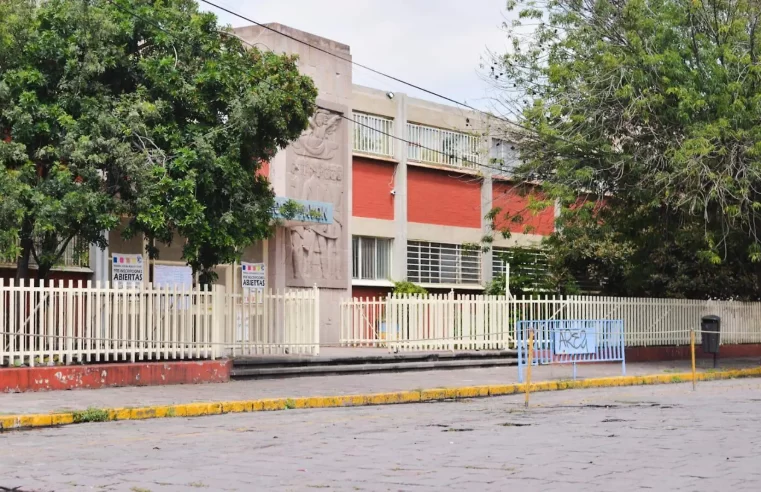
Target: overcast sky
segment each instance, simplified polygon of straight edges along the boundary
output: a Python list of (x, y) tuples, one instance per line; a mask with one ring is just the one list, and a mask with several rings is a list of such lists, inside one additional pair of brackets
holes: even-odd
[[(262, 23), (276, 22), (350, 45), (354, 61), (361, 63), (415, 84), (483, 109), (488, 109), (488, 85), (478, 75), (480, 59), (488, 49), (499, 52), (503, 51), (506, 43), (501, 24), (505, 17), (506, 0), (237, 0), (212, 0), (228, 9)], [(390, 90), (443, 103), (447, 102), (354, 66), (353, 83), (385, 90)], [(221, 23), (237, 27), (250, 24), (243, 20), (200, 4), (218, 15)]]

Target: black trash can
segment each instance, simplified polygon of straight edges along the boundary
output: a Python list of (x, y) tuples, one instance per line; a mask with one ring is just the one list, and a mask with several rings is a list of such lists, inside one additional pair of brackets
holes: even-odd
[(720, 341), (720, 329), (721, 321), (719, 316), (712, 315), (702, 317), (701, 322), (702, 348), (705, 353), (710, 353), (714, 355), (714, 368), (717, 364), (717, 357), (719, 353)]

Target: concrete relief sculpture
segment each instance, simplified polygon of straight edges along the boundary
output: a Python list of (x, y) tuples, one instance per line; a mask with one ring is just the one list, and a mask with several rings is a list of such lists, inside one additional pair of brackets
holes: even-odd
[(332, 203), (334, 207), (333, 223), (295, 226), (290, 229), (288, 276), (289, 284), (307, 286), (315, 283), (323, 287), (343, 287), (346, 279), (344, 260), (341, 253), (344, 244), (345, 200), (344, 160), (337, 134), (341, 128), (342, 120), (340, 115), (324, 110), (318, 110), (309, 123), (309, 129), (290, 147), (296, 158), (290, 159), (289, 188), (288, 197), (306, 200)]

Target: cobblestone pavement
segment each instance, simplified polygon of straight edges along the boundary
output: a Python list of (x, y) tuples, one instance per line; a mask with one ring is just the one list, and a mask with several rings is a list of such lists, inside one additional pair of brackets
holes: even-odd
[(0, 486), (26, 491), (111, 490), (139, 492), (161, 492), (179, 490), (403, 490), (624, 491), (644, 489), (663, 491), (757, 491), (761, 489), (761, 382), (755, 379), (700, 383), (695, 393), (689, 384), (565, 391), (532, 394), (532, 409), (524, 410), (522, 396), (438, 403), (341, 409), (303, 410), (205, 417), (87, 424), (32, 431), (15, 431), (0, 435)]
[[(236, 381), (225, 384), (108, 388), (100, 389), (7, 394), (0, 393), (0, 414), (51, 413), (70, 410), (82, 410), (92, 407), (102, 408), (127, 407), (267, 398), (290, 398), (312, 396), (326, 396), (464, 386), (514, 383), (518, 381), (516, 367), (494, 367), (486, 368), (344, 375), (275, 379)], [(627, 375), (641, 375), (690, 371), (690, 361), (627, 363)], [(621, 374), (621, 364), (579, 364), (578, 375), (579, 379), (617, 376)], [(572, 367), (568, 365), (552, 365), (534, 368), (533, 377), (534, 382), (556, 379), (571, 379)], [(759, 358), (721, 360), (720, 369), (759, 367)], [(712, 370), (712, 360), (698, 360), (699, 370)]]

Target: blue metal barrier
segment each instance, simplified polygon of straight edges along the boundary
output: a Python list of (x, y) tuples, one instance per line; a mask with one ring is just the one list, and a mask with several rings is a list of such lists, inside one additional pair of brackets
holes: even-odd
[(524, 370), (528, 362), (528, 346), (530, 331), (534, 332), (532, 365), (561, 364), (573, 364), (573, 378), (576, 379), (576, 363), (603, 362), (621, 362), (623, 375), (625, 375), (625, 341), (623, 320), (537, 320), (535, 321), (518, 321), (516, 328), (516, 336), (518, 348), (518, 367), (519, 381), (524, 383)]

